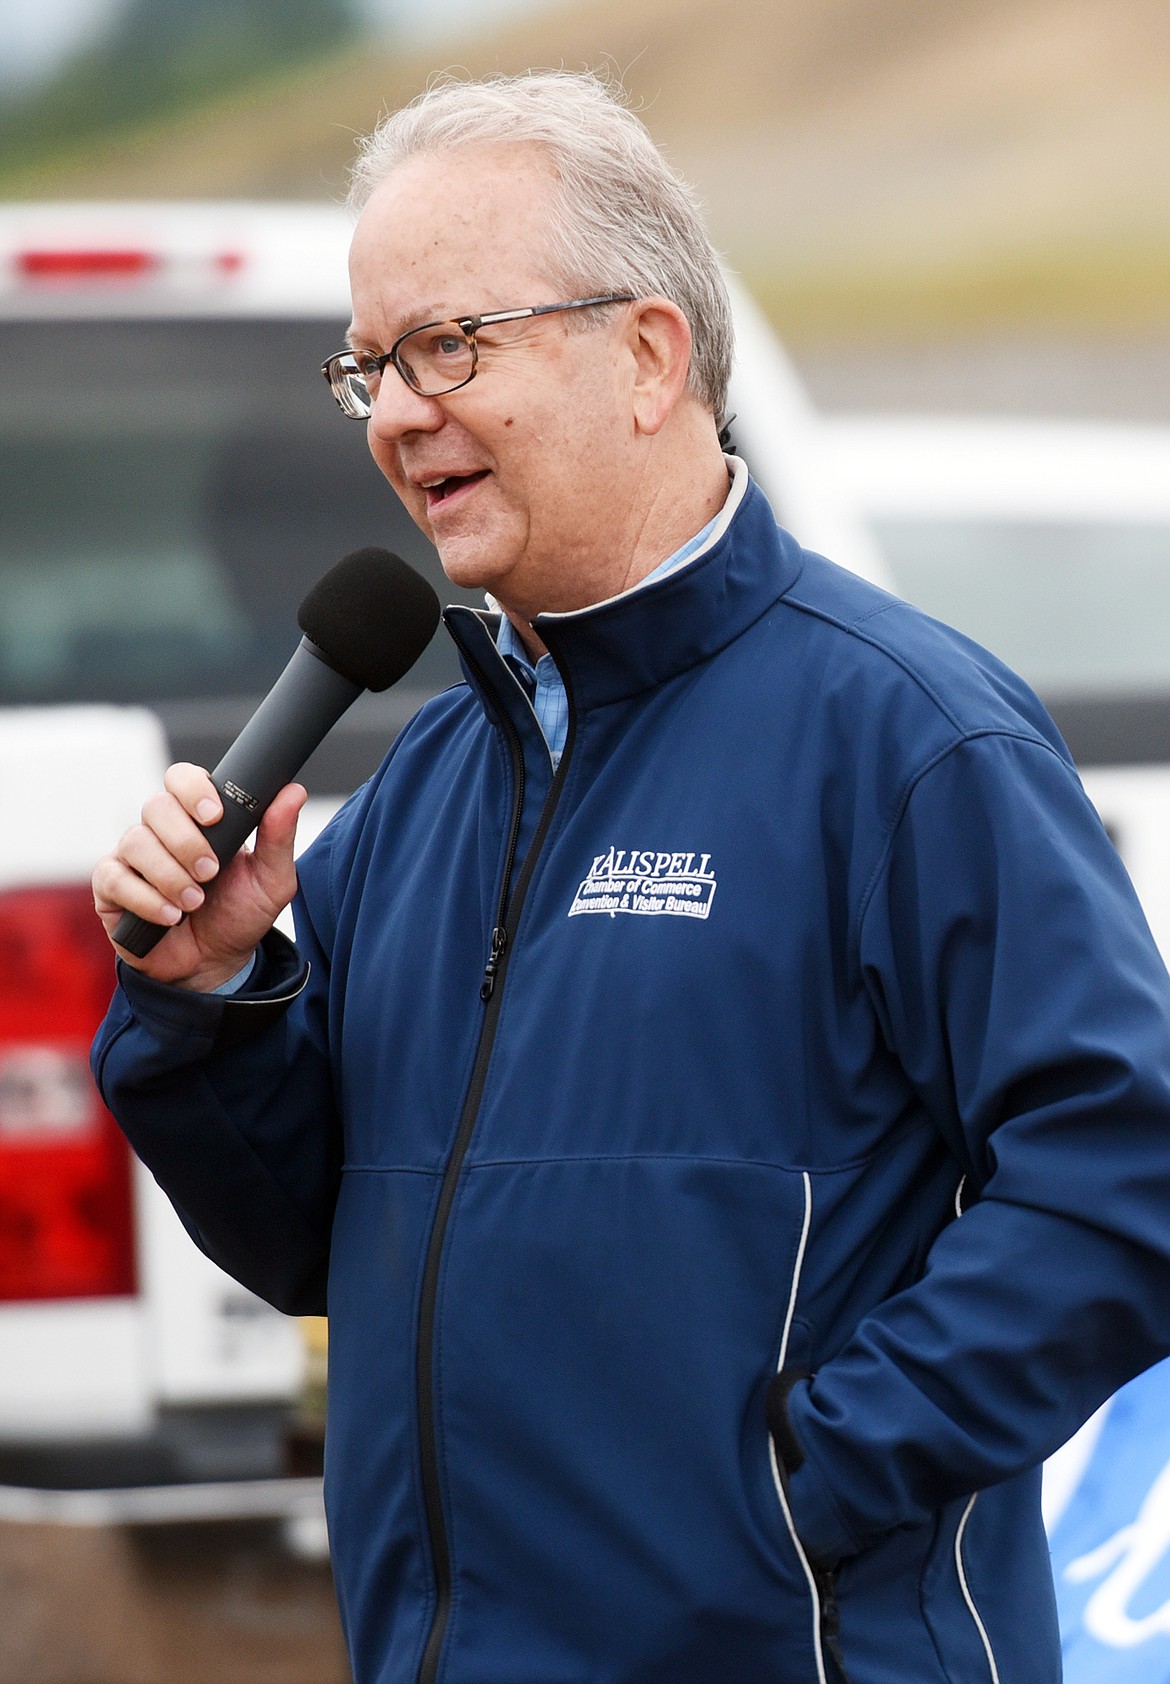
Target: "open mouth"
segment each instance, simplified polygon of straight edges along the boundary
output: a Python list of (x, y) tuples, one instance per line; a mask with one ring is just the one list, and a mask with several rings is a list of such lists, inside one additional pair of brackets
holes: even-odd
[(487, 470), (481, 470), (467, 475), (452, 475), (425, 487), (428, 511), (433, 511), (447, 504), (459, 493), (487, 477)]

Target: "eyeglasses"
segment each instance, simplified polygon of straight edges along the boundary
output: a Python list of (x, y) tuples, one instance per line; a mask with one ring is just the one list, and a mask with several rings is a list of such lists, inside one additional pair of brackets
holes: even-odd
[(327, 358), (321, 370), (341, 411), (349, 418), (369, 419), (385, 366), (391, 363), (408, 386), (419, 395), (430, 397), (448, 394), (468, 384), (477, 373), (479, 354), (476, 336), (482, 327), (561, 312), (633, 301), (634, 295), (623, 294), (598, 296), (558, 303), (462, 317), (424, 324), (400, 336), (385, 354), (359, 349), (342, 351)]

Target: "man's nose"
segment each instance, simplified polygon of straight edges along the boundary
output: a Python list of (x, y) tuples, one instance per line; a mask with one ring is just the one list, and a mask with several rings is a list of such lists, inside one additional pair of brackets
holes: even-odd
[(388, 367), (378, 383), (377, 391), (372, 401), (368, 426), (372, 436), (381, 442), (392, 443), (408, 432), (436, 430), (443, 423), (444, 412), (437, 398), (423, 396), (414, 391), (396, 371)]

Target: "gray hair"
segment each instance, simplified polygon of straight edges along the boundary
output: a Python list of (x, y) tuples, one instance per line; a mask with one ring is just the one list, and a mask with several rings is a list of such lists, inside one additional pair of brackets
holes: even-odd
[(693, 333), (688, 390), (723, 421), (734, 346), (731, 308), (719, 261), (706, 232), (697, 194), (668, 164), (637, 116), (622, 103), (620, 93), (595, 74), (559, 71), (510, 76), (495, 74), (474, 82), (444, 75), (404, 108), (391, 113), (361, 142), (351, 177), (349, 208), (360, 211), (379, 184), (396, 168), (413, 157), (471, 146), (530, 145), (544, 150), (553, 172), (553, 213), (548, 234), (552, 276), (569, 297), (618, 292), (669, 297), (684, 312)]

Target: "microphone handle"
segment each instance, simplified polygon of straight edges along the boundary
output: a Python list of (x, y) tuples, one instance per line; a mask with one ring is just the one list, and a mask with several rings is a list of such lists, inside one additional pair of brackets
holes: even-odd
[[(364, 689), (332, 668), (316, 645), (304, 636), (278, 679), (210, 776), (223, 802), (223, 818), (209, 826), (198, 826), (221, 867), (238, 852), (279, 790), (292, 780), (322, 739)], [(145, 958), (173, 926), (158, 924), (126, 911), (113, 931), (113, 940), (138, 958)]]

